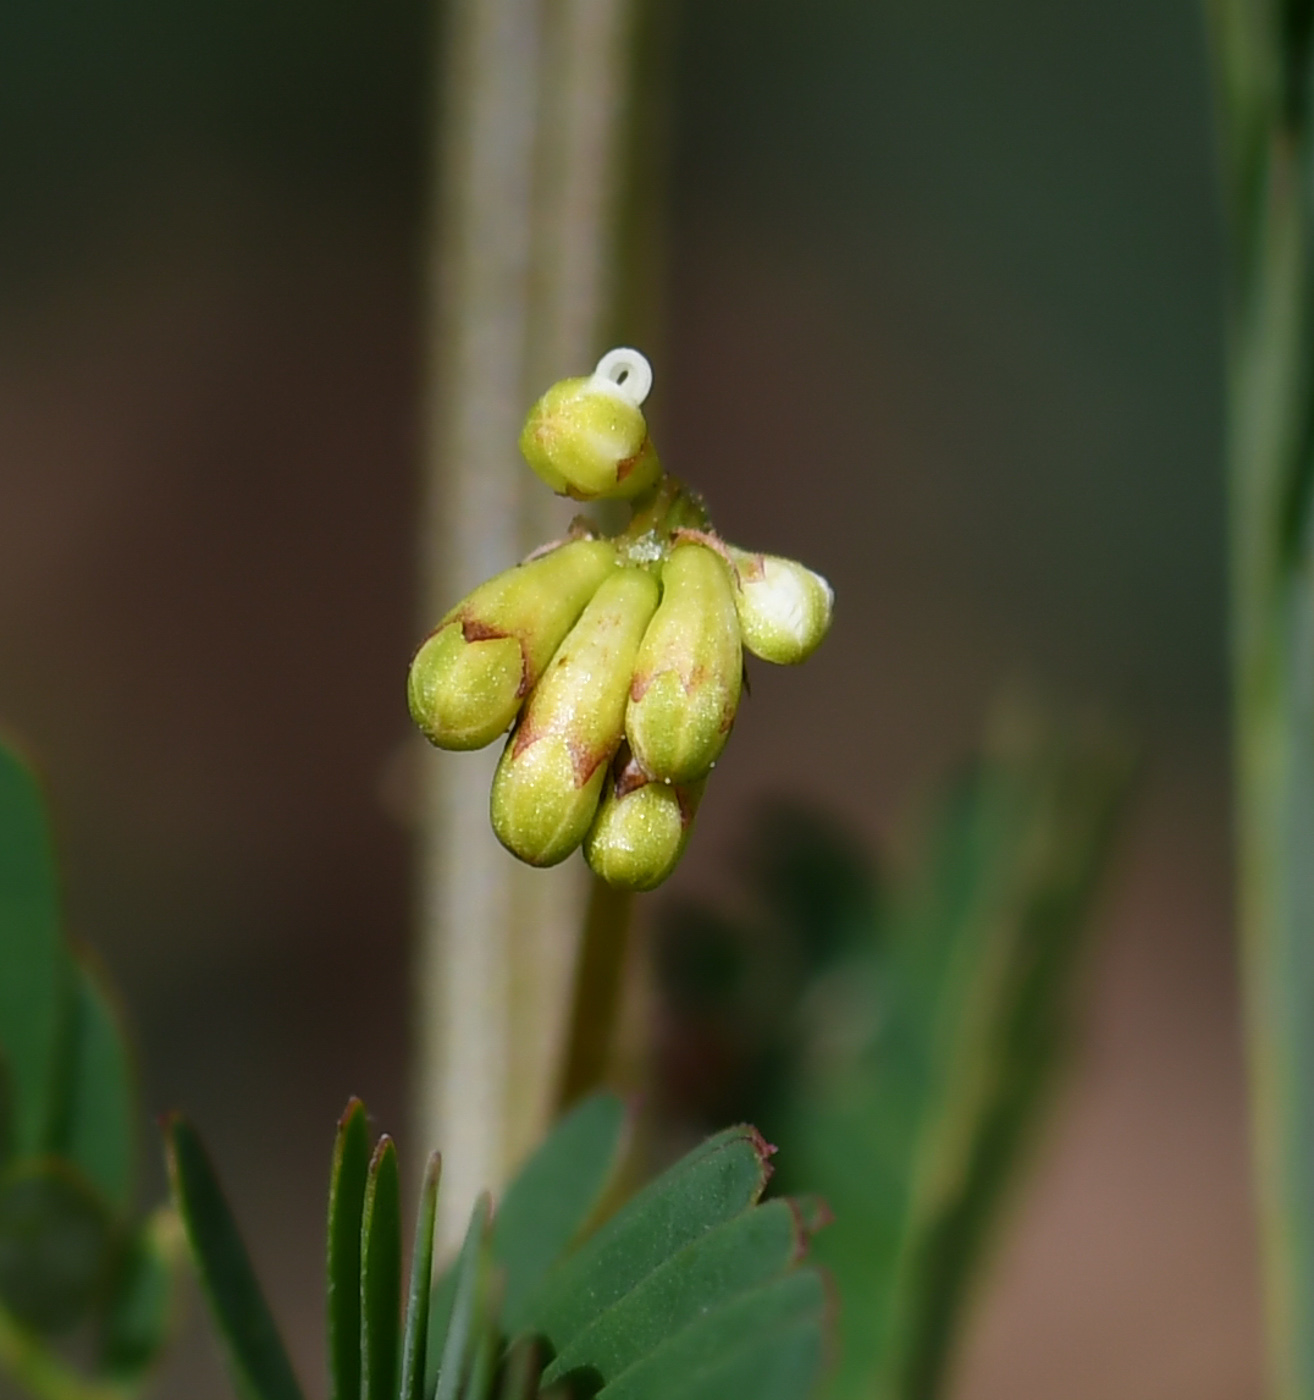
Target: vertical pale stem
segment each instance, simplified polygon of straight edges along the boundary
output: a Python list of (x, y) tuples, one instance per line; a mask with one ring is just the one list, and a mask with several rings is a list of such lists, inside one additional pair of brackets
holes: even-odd
[[(450, 0), (445, 37), (441, 216), (435, 223), (434, 309), (428, 389), (430, 411), (423, 542), (425, 621), (435, 619), (461, 594), (561, 530), (569, 516), (518, 460), (516, 441), (527, 403), (553, 379), (588, 369), (596, 358), (610, 289), (616, 179), (629, 69), (625, 53), (632, 0)], [(439, 1228), (442, 1245), (455, 1243), (478, 1191), (498, 1186), (543, 1128), (550, 1111), (575, 951), (582, 885), (577, 861), (553, 872), (527, 871), (504, 853), (489, 830), (486, 799), (497, 752), (480, 755), (427, 754), (420, 857), (417, 1117), (422, 1147), (441, 1146), (447, 1160)]]

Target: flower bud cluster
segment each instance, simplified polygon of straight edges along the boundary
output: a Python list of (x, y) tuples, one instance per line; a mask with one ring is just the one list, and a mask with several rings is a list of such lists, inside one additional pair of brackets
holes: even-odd
[(646, 361), (633, 350), (617, 350), (603, 358), (593, 376), (555, 384), (531, 409), (520, 443), (528, 463), (556, 492), (580, 499), (630, 499), (635, 506), (629, 527), (609, 540), (577, 521), (570, 539), (545, 549), (476, 589), (443, 618), (411, 663), (410, 711), (426, 738), (443, 749), (478, 749), (510, 730), (492, 785), (491, 818), (497, 837), (514, 855), (535, 866), (555, 865), (581, 845), (592, 871), (615, 887), (646, 891), (664, 881), (678, 863), (707, 780), (729, 736), (743, 688), (744, 650), (775, 664), (797, 664), (819, 645), (830, 625), (833, 596), (827, 581), (795, 561), (736, 549), (715, 535), (701, 501), (662, 471), (640, 406), (652, 379)]

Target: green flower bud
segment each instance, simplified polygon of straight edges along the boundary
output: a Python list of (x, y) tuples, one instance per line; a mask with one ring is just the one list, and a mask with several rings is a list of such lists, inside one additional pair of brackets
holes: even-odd
[(581, 500), (632, 498), (656, 484), (662, 470), (640, 406), (651, 382), (651, 372), (641, 354), (626, 349), (609, 352), (591, 377), (564, 380), (552, 386), (531, 409), (520, 438), (520, 448), (528, 464), (555, 492)]
[(483, 747), (508, 729), (550, 659), (601, 583), (618, 566), (615, 547), (603, 540), (575, 540), (502, 573), (479, 587), (444, 618), (437, 629), (422, 645), (411, 666), (408, 687), (409, 708), (417, 725), (437, 747), (461, 750)]
[(649, 781), (633, 760), (620, 765), (605, 789), (596, 817), (585, 841), (584, 853), (593, 872), (613, 887), (638, 891), (652, 890), (672, 874), (683, 852), (706, 781), (680, 785)]
[(831, 623), (834, 593), (826, 579), (797, 562), (779, 557), (728, 548), (737, 573), (735, 596), (744, 645), (754, 654), (774, 664), (798, 664), (807, 658), (823, 640)]
[(636, 760), (648, 776), (665, 782), (688, 783), (706, 776), (726, 743), (740, 697), (743, 665), (740, 632), (733, 587), (726, 563), (711, 549), (699, 543), (681, 543), (674, 548), (662, 567), (662, 600), (639, 649), (626, 716), (626, 734)]
[(659, 599), (657, 581), (643, 569), (621, 568), (603, 582), (545, 671), (504, 751), (492, 784), (491, 821), (498, 838), (511, 852), (531, 865), (548, 866), (560, 862), (582, 841), (592, 821), (609, 764), (621, 741), (630, 678), (638, 648)]

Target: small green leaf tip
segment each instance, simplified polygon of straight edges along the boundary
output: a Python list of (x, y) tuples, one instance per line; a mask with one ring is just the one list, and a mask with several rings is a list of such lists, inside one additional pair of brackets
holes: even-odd
[(770, 555), (747, 552), (730, 546), (727, 550), (736, 570), (735, 598), (744, 644), (757, 657), (775, 664), (790, 665), (804, 661), (820, 645), (831, 625), (834, 595), (830, 584), (821, 576), (792, 560)]
[(533, 692), (503, 754), (492, 785), (491, 814), (495, 834), (511, 852), (531, 865), (548, 866), (558, 863), (580, 845), (591, 824), (609, 764), (622, 739), (625, 711), (636, 655), (660, 596), (657, 580), (644, 569), (628, 567), (615, 570), (598, 589)]
[(508, 729), (553, 654), (617, 559), (615, 546), (604, 540), (582, 539), (567, 542), (484, 583), (447, 614), (416, 655), (410, 670), (408, 696), (412, 718), (430, 741), (440, 748), (460, 750), (482, 748)]
[(647, 360), (637, 351), (621, 348), (604, 355), (591, 377), (562, 380), (550, 388), (531, 409), (520, 438), (520, 448), (528, 464), (555, 492), (583, 501), (598, 499), (631, 499), (657, 484), (662, 471), (641, 407), (653, 378)]
[(743, 665), (739, 623), (733, 587), (726, 564), (713, 550), (699, 543), (679, 543), (662, 566), (662, 601), (645, 635), (634, 670), (626, 716), (626, 734), (637, 763), (648, 776), (664, 783), (690, 783), (706, 777), (727, 741), (740, 697)]
[(686, 845), (705, 782), (683, 785), (650, 780), (623, 747), (584, 846), (587, 863), (597, 876), (615, 888), (648, 892), (664, 882), (676, 867)]

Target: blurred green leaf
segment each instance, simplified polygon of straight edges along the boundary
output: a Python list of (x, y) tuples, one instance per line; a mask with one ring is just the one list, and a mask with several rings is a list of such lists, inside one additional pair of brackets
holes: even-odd
[(741, 1295), (679, 1331), (664, 1344), (609, 1382), (599, 1393), (599, 1400), (689, 1400), (699, 1397), (715, 1400), (751, 1396), (753, 1400), (798, 1400), (808, 1394), (821, 1370), (826, 1306), (825, 1288), (816, 1269), (801, 1269), (763, 1287)]
[(57, 1148), (62, 1156), (75, 1163), (119, 1212), (126, 1212), (131, 1203), (136, 1155), (136, 1101), (135, 1084), (121, 1017), (103, 977), (83, 958), (76, 962), (66, 1045), (66, 1084), (57, 1127)]
[(58, 885), (44, 798), (33, 772), (10, 750), (0, 743), (0, 1051), (7, 1066), (12, 1116), (12, 1150), (19, 1156), (35, 1155), (48, 1147), (56, 1109), (56, 1093), (60, 1064), (60, 1041), (67, 1009), (70, 973), (60, 928)]
[(683, 1246), (750, 1207), (759, 1199), (770, 1173), (766, 1160), (771, 1151), (754, 1129), (737, 1126), (710, 1139), (638, 1193), (572, 1255), (547, 1273), (526, 1309), (526, 1327), (542, 1333), (560, 1354), (601, 1314)]
[(434, 1235), (442, 1158), (435, 1152), (429, 1159), (421, 1192), (414, 1238), (411, 1277), (404, 1326), (401, 1376), (399, 1400), (424, 1400), (431, 1285), (432, 1280)]
[(246, 1400), (302, 1400), (302, 1395), (273, 1318), (254, 1273), (250, 1259), (204, 1147), (194, 1129), (182, 1118), (174, 1115), (165, 1128), (174, 1197), (210, 1307), (226, 1343), (235, 1380)]
[(490, 1199), (485, 1194), (476, 1202), (452, 1279), (451, 1305), (443, 1335), (434, 1400), (457, 1400), (467, 1376), (473, 1368), (479, 1342), (478, 1327), (482, 1312), (481, 1295), (486, 1288), (489, 1269), (489, 1223), (491, 1210)]
[(393, 1400), (397, 1390), (400, 1345), (401, 1263), (400, 1183), (395, 1143), (386, 1136), (379, 1140), (369, 1165), (361, 1237), (361, 1385), (363, 1400)]
[(100, 1293), (109, 1273), (113, 1235), (109, 1211), (101, 1198), (79, 1173), (57, 1159), (31, 1159), (15, 1164), (0, 1179), (0, 1301), (20, 1321), (42, 1333), (56, 1333), (73, 1327)]
[(576, 1239), (600, 1201), (619, 1164), (628, 1116), (622, 1099), (602, 1092), (583, 1101), (561, 1120), (513, 1180), (495, 1213), (491, 1237), (493, 1258), (504, 1272), (506, 1326), (513, 1335), (521, 1330), (529, 1297), (552, 1265)]
[(954, 1333), (993, 1221), (1067, 1044), (1078, 938), (1104, 866), (1130, 771), (1124, 750), (1104, 739), (1030, 724), (1010, 727), (1003, 746), (965, 776), (942, 808), (925, 865), (893, 903), (886, 927), (872, 933), (868, 949), (839, 965), (813, 996), (814, 1060), (800, 1082), (788, 1131), (792, 1166), (825, 1195), (838, 1224), (818, 1240), (817, 1258), (833, 1270), (843, 1300), (841, 1360), (829, 1394), (844, 1400), (880, 1393), (920, 1400), (942, 1393)]
[[(820, 1367), (825, 1300), (817, 1272), (797, 1268), (811, 1228), (826, 1216), (816, 1202), (757, 1204), (768, 1177), (771, 1148), (748, 1126), (731, 1129), (706, 1142), (642, 1191), (571, 1254), (567, 1252), (610, 1174), (625, 1123), (622, 1103), (604, 1094), (584, 1104), (562, 1123), (507, 1193), (512, 1206), (501, 1242), (513, 1265), (539, 1277), (518, 1337), (507, 1323), (503, 1270), (495, 1256), (491, 1201), (486, 1194), (475, 1205), (458, 1259), (436, 1286), (430, 1286), (440, 1159), (432, 1157), (420, 1196), (399, 1385), (397, 1351), (401, 1256), (397, 1156), (391, 1140), (381, 1138), (368, 1167), (361, 1230), (362, 1357), (366, 1395), (415, 1400), (583, 1400), (619, 1378), (638, 1396), (712, 1394), (714, 1386), (749, 1382), (781, 1400), (803, 1400)], [(251, 1397), (273, 1397), (280, 1380), (294, 1387), (289, 1371), (260, 1350), (278, 1342), (204, 1154), (185, 1124), (175, 1119), (169, 1128), (177, 1194), (213, 1307)], [(364, 1110), (353, 1102), (338, 1126), (329, 1235), (354, 1216), (359, 1164), (366, 1144)], [(556, 1349), (556, 1363), (547, 1377), (542, 1370)], [(536, 1200), (546, 1220), (530, 1219)]]
[(359, 1400), (361, 1389), (361, 1246), (366, 1188), (371, 1153), (367, 1115), (361, 1100), (352, 1098), (339, 1122), (335, 1140), (328, 1209), (326, 1315), (331, 1400)]
[(1305, 0), (1260, 5), (1256, 0), (1213, 0), (1208, 9), (1213, 28), (1221, 165), (1231, 218), (1228, 266), (1228, 476), (1231, 649), (1235, 726), (1235, 810), (1239, 930), (1253, 1141), (1271, 1388), (1277, 1400), (1309, 1400), (1314, 1394), (1314, 1028), (1310, 993), (1314, 983), (1314, 528), (1314, 168), (1309, 157), (1314, 129), (1314, 8)]
[(5, 1166), (13, 1152), (14, 1113), (13, 1092), (9, 1070), (2, 1054), (0, 1054), (0, 1169)]
[(130, 1239), (118, 1262), (106, 1302), (101, 1329), (99, 1370), (116, 1380), (135, 1381), (156, 1360), (166, 1340), (173, 1311), (173, 1297), (176, 1260), (182, 1245), (180, 1224), (174, 1212), (168, 1207), (159, 1208)]
[(713, 1229), (675, 1253), (604, 1312), (559, 1352), (543, 1376), (548, 1383), (577, 1368), (592, 1368), (605, 1378), (619, 1375), (670, 1337), (711, 1309), (782, 1274), (800, 1259), (806, 1247), (806, 1235), (792, 1203), (782, 1199), (751, 1209)]

